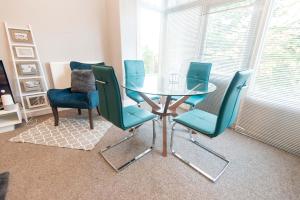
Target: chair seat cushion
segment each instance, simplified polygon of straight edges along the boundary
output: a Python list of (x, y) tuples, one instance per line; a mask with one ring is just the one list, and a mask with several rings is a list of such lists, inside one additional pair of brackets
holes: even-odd
[(72, 92), (70, 88), (66, 88), (68, 89), (49, 89), (47, 93), (50, 104), (53, 107), (72, 108), (91, 109), (96, 107), (100, 104), (99, 103), (98, 91), (93, 91), (86, 93)]
[[(144, 102), (144, 99), (140, 96), (138, 92), (131, 91), (127, 91), (127, 96), (133, 100), (138, 103)], [(154, 95), (147, 95), (150, 99), (155, 100), (161, 99), (160, 98), (160, 96)]]
[[(206, 95), (198, 95), (196, 96), (191, 96), (183, 103), (189, 104), (187, 105), (195, 106), (201, 102), (205, 99)], [(172, 96), (172, 98), (171, 99), (175, 101), (181, 98), (183, 96)]]
[(141, 109), (135, 106), (128, 106), (123, 108), (123, 118), (124, 130), (134, 127), (147, 121), (151, 120), (155, 118), (155, 115), (148, 111), (143, 109)]
[(200, 110), (195, 109), (195, 110), (190, 111), (182, 114), (175, 118), (174, 117), (174, 121), (183, 125), (196, 131), (204, 134), (210, 137), (214, 137), (215, 127), (216, 129), (217, 116), (213, 114)]

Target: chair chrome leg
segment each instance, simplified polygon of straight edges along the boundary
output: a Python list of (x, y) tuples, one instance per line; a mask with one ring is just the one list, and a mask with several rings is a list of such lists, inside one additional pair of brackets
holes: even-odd
[(100, 151), (103, 153), (108, 150), (126, 141), (134, 136), (134, 131), (136, 130), (133, 130), (133, 134), (132, 132), (130, 135), (123, 138), (116, 143), (113, 144), (108, 146)]
[(227, 168), (229, 164), (229, 160), (228, 160), (222, 155), (201, 144), (192, 137), (191, 131), (189, 131), (189, 141), (193, 142), (193, 143), (202, 148), (226, 162), (225, 166), (222, 169), (218, 174), (216, 177), (213, 177), (194, 164), (184, 158), (174, 150), (173, 146), (174, 142), (174, 127), (176, 124), (175, 122), (172, 127), (171, 137), (170, 146), (172, 154), (177, 158), (195, 170), (199, 173), (206, 177), (208, 179), (213, 182), (216, 182), (219, 178), (224, 172), (226, 168)]
[(116, 172), (120, 172), (121, 171), (136, 161), (141, 158), (148, 153), (151, 152), (154, 147), (156, 138), (155, 121), (156, 120), (152, 120), (153, 122), (153, 132), (152, 145), (141, 153), (136, 156), (118, 167), (116, 166), (105, 157), (104, 152), (126, 141), (132, 138), (135, 134), (136, 128), (134, 128), (134, 129), (130, 135), (122, 139), (116, 143), (108, 146), (100, 151), (99, 153), (104, 159)]
[(155, 120), (152, 120), (153, 130), (153, 134), (152, 145), (152, 149), (155, 145), (156, 137), (156, 132), (155, 121), (157, 120), (153, 119)]

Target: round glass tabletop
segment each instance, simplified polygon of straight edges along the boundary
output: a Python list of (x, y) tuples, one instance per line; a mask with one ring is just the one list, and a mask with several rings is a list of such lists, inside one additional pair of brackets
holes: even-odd
[(187, 78), (186, 76), (182, 76), (175, 74), (177, 75), (167, 77), (154, 75), (146, 75), (145, 77), (137, 76), (131, 76), (126, 79), (126, 84), (123, 84), (122, 87), (128, 90), (146, 94), (154, 95), (167, 96), (191, 96), (211, 93), (216, 90), (216, 86), (212, 83), (192, 78)]

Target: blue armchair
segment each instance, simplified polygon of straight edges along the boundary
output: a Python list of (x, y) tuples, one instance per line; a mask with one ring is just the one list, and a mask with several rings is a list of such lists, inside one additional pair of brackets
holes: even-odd
[[(100, 113), (98, 109), (99, 101), (98, 91), (91, 91), (86, 93), (72, 92), (70, 87), (65, 89), (49, 89), (47, 93), (48, 98), (51, 106), (55, 121), (55, 126), (58, 126), (59, 120), (58, 112), (57, 108), (77, 108), (78, 110), (78, 114), (81, 115), (81, 109), (88, 109), (89, 120), (90, 124), (90, 129), (93, 129), (92, 109), (96, 108), (98, 112), (99, 116), (101, 114)], [(91, 70), (92, 68), (92, 64), (86, 64), (72, 61), (70, 64), (71, 70), (79, 69), (82, 70), (86, 69), (87, 70)], [(103, 63), (99, 63), (103, 65), (105, 64)]]

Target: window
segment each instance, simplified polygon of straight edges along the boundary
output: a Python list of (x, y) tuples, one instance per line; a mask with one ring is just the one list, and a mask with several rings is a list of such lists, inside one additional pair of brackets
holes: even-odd
[[(231, 80), (231, 76), (238, 70), (254, 68), (253, 79), (235, 126), (239, 131), (258, 139), (299, 155), (299, 132), (300, 126), (297, 124), (300, 118), (300, 6), (300, 0), (168, 0), (161, 4), (153, 5), (157, 1), (142, 0), (152, 2), (152, 10), (147, 15), (142, 33), (149, 36), (142, 36), (141, 44), (144, 44), (141, 53), (145, 52), (147, 45), (154, 52), (150, 63), (160, 63), (148, 65), (150, 70), (155, 71), (157, 66), (161, 67), (160, 71), (165, 75), (176, 73), (184, 74), (187, 70), (190, 62), (194, 60), (213, 63), (211, 81), (215, 81), (218, 87), (217, 91), (209, 95), (203, 103), (209, 102), (205, 110), (213, 113), (217, 113), (222, 98), (227, 85), (226, 80)], [(150, 23), (151, 20), (155, 21), (154, 12), (161, 16), (154, 25)], [(161, 59), (155, 59), (157, 55)], [(157, 46), (153, 45), (156, 41)], [(148, 33), (151, 28), (151, 34)]]
[(162, 3), (162, 1), (148, 1), (144, 0), (139, 4), (138, 17), (138, 55), (139, 59), (144, 60), (145, 68), (145, 72), (148, 74), (158, 73), (159, 71), (160, 36), (161, 34), (161, 15), (160, 6)]
[(225, 4), (209, 8), (207, 16), (207, 24), (203, 50), (200, 61), (213, 63), (212, 72), (225, 75), (232, 74), (238, 70), (248, 68), (250, 54), (249, 47), (253, 44), (251, 44), (254, 31), (254, 27), (252, 25), (253, 21), (254, 7), (253, 1), (242, 1), (246, 5), (241, 5), (241, 2)]
[(197, 60), (201, 62), (209, 62), (213, 64), (212, 71), (219, 74), (226, 75), (232, 75), (235, 71), (249, 67), (248, 65), (252, 46), (254, 42), (257, 20), (255, 11), (257, 0), (220, 1), (216, 1), (174, 0), (170, 0), (165, 13), (165, 24), (162, 57), (163, 55), (162, 71), (164, 74), (171, 73), (185, 73), (190, 62)]
[(196, 57), (197, 55), (200, 43), (199, 40), (201, 30), (201, 6), (198, 5), (185, 9), (178, 11), (168, 13), (166, 17), (166, 25), (164, 46), (164, 50), (163, 54), (164, 58), (163, 65), (164, 66), (163, 70), (164, 74), (171, 73), (179, 73), (183, 70), (186, 69), (191, 59)]
[(269, 27), (266, 32), (264, 44), (255, 79), (255, 83), (251, 95), (269, 102), (277, 103), (300, 108), (300, 17), (299, 12), (300, 8), (300, 4), (299, 0), (278, 0), (270, 19)]
[(172, 8), (188, 4), (189, 3), (195, 2), (198, 0), (168, 0), (168, 3), (167, 8)]

